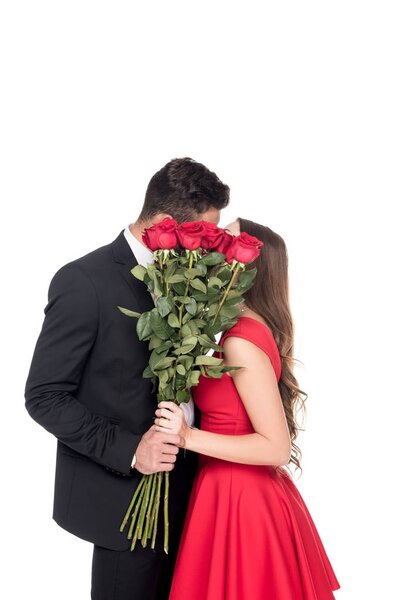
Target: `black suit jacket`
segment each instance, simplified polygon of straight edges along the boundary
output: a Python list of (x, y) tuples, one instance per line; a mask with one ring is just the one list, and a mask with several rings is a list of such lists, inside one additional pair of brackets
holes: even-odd
[[(150, 381), (141, 375), (148, 362), (149, 354), (147, 343), (139, 341), (136, 334), (136, 319), (125, 316), (117, 309), (118, 305), (140, 312), (148, 310), (155, 306), (144, 284), (131, 275), (130, 270), (137, 262), (122, 232), (114, 242), (62, 267), (51, 281), (43, 326), (35, 350), (26, 386), (26, 407), (31, 417), (58, 438), (53, 517), (59, 525), (79, 537), (110, 549), (121, 550), (129, 548), (129, 541), (118, 530), (132, 494), (141, 477), (138, 472), (129, 470), (133, 455), (142, 435), (152, 425), (157, 402)], [(195, 466), (194, 455), (190, 453), (184, 458), (181, 451), (177, 464), (171, 475), (171, 503), (172, 521), (180, 506), (185, 507)]]

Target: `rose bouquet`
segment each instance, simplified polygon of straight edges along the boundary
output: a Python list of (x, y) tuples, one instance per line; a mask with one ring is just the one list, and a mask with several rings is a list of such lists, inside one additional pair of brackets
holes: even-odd
[[(213, 224), (206, 222), (186, 222), (179, 225), (171, 218), (144, 230), (143, 241), (154, 254), (154, 263), (147, 266), (138, 265), (131, 270), (132, 275), (145, 283), (155, 300), (155, 306), (152, 310), (139, 314), (126, 308), (118, 307), (126, 316), (138, 318), (137, 331), (139, 339), (147, 341), (152, 352), (143, 377), (153, 379), (157, 392), (157, 401), (169, 400), (179, 404), (190, 400), (190, 387), (198, 385), (200, 376), (221, 378), (223, 373), (240, 367), (227, 367), (222, 364), (222, 359), (208, 354), (212, 350), (222, 352), (222, 348), (216, 343), (216, 335), (234, 325), (240, 312), (238, 305), (243, 300), (243, 295), (251, 286), (257, 269), (246, 267), (259, 255), (262, 242), (246, 233), (235, 237)], [(169, 530), (168, 507), (169, 472), (143, 475), (119, 529), (122, 533), (130, 520), (128, 534), (132, 551), (139, 539), (144, 548), (149, 543), (154, 549), (156, 539), (162, 492), (164, 499), (164, 551), (168, 553), (168, 536)]]

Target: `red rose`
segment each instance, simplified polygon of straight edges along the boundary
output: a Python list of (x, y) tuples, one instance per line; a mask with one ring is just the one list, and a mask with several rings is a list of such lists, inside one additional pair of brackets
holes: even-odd
[(209, 249), (212, 245), (214, 241), (219, 235), (220, 230), (215, 223), (210, 222), (202, 221), (204, 232), (201, 242), (201, 247), (205, 249)]
[(189, 250), (195, 250), (201, 247), (203, 237), (205, 232), (204, 223), (202, 222), (184, 222), (178, 226), (177, 233), (179, 241), (182, 247)]
[(161, 222), (154, 225), (144, 230), (142, 238), (145, 245), (152, 251), (160, 249), (174, 249), (178, 244), (177, 229), (178, 223), (173, 219), (166, 219)]
[(263, 245), (263, 243), (255, 237), (250, 235), (243, 231), (241, 234), (233, 239), (231, 244), (226, 253), (226, 261), (231, 264), (234, 260), (246, 264), (250, 263), (256, 259), (260, 254), (260, 249)]
[(213, 223), (207, 222), (203, 222), (205, 233), (202, 238), (201, 247), (205, 249), (212, 250), (219, 252), (224, 253), (230, 244), (232, 236), (222, 229), (218, 227)]
[(222, 230), (222, 234), (219, 240), (219, 244), (212, 248), (214, 249), (212, 250), (222, 253), (226, 255), (226, 254), (232, 243), (235, 238), (234, 236), (226, 231)]

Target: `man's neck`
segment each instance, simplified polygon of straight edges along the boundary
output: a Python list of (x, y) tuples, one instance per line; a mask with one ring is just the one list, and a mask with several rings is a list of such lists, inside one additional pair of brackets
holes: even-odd
[(144, 223), (135, 222), (130, 225), (129, 228), (130, 231), (137, 241), (144, 245), (143, 242), (142, 237), (144, 230), (148, 225)]
[(170, 214), (160, 213), (150, 220), (142, 220), (144, 221), (139, 220), (133, 223), (129, 227), (130, 231), (137, 241), (138, 241), (144, 245), (142, 239), (143, 234), (145, 229), (150, 227), (155, 224), (159, 223), (165, 219), (169, 219), (172, 218)]

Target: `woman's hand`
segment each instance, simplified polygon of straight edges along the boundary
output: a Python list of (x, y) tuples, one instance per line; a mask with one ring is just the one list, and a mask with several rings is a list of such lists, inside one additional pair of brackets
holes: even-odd
[(159, 403), (158, 408), (155, 412), (156, 416), (155, 421), (155, 429), (161, 432), (179, 435), (186, 441), (190, 433), (190, 428), (187, 423), (182, 409), (178, 405), (171, 401), (163, 401)]

